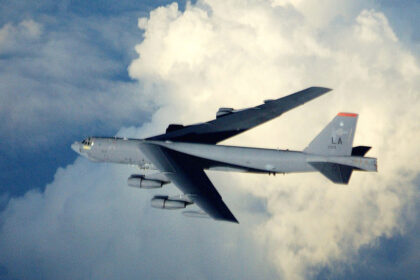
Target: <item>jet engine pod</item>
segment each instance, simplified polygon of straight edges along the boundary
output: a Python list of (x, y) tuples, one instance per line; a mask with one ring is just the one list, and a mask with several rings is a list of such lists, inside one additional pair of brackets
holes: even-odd
[(229, 108), (221, 107), (223, 108), (219, 108), (218, 112), (216, 114), (216, 118), (217, 118), (230, 114), (234, 112), (234, 109), (233, 108)]
[(151, 202), (151, 206), (155, 208), (164, 209), (179, 209), (186, 208), (187, 205), (192, 204), (188, 202), (181, 200), (173, 200), (171, 199), (167, 196), (156, 196), (152, 198)]
[(128, 178), (127, 182), (129, 186), (138, 188), (149, 189), (160, 188), (163, 186), (164, 182), (159, 180), (147, 179), (142, 175), (132, 175)]

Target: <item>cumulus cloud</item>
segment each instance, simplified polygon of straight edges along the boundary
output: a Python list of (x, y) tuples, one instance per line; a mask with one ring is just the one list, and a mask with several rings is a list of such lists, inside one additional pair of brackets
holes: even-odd
[(22, 20), (19, 24), (15, 25), (8, 23), (2, 26), (0, 30), (0, 55), (4, 55), (10, 52), (14, 52), (18, 49), (23, 47), (27, 47), (27, 43), (38, 39), (42, 33), (42, 25), (38, 23), (31, 19), (27, 20)]
[[(268, 199), (268, 211), (273, 216), (256, 231), (257, 241), (267, 245), (268, 251), (280, 273), (289, 279), (310, 276), (311, 269), (330, 264), (334, 261), (350, 261), (361, 246), (368, 244), (380, 236), (388, 236), (403, 231), (403, 224), (399, 221), (404, 205), (413, 203), (412, 195), (415, 190), (412, 181), (420, 169), (413, 147), (420, 138), (417, 125), (419, 119), (418, 82), (420, 71), (415, 58), (399, 42), (383, 13), (367, 9), (361, 10), (348, 25), (328, 28), (327, 23), (312, 25), (314, 19), (306, 17), (307, 2), (301, 1), (297, 4), (281, 5), (274, 8), (268, 3), (227, 4), (218, 0), (191, 6), (182, 15), (174, 5), (151, 12), (150, 19), (139, 19), (139, 26), (145, 29), (145, 41), (136, 48), (140, 57), (130, 67), (131, 77), (165, 83), (168, 88), (162, 94), (162, 107), (148, 128), (172, 121), (175, 110), (180, 121), (189, 122), (197, 118), (206, 119), (213, 115), (218, 106), (247, 106), (268, 98), (313, 84), (329, 86), (336, 90), (330, 95), (289, 113), (281, 119), (229, 142), (238, 144), (278, 146), (302, 149), (338, 111), (344, 110), (360, 112), (360, 121), (355, 144), (374, 145), (372, 153), (379, 157), (380, 174), (355, 174), (348, 188), (340, 188), (327, 182), (318, 175), (291, 176), (277, 180), (245, 176), (237, 180), (237, 188), (246, 188), (256, 195)], [(341, 10), (326, 9), (331, 20), (341, 15)], [(164, 42), (159, 46), (154, 42)]]
[[(230, 224), (211, 223), (206, 219), (187, 219), (178, 212), (157, 210), (150, 207), (150, 194), (125, 186), (126, 178), (138, 169), (124, 166), (97, 165), (79, 157), (74, 164), (57, 170), (53, 183), (47, 186), (45, 192), (31, 191), (21, 198), (11, 200), (6, 210), (1, 214), (0, 263), (8, 269), (8, 276), (24, 279), (131, 279), (139, 277), (143, 279), (173, 279), (223, 278), (257, 278), (261, 274), (265, 279), (274, 273), (264, 266), (263, 250), (236, 240), (250, 240), (252, 233)], [(247, 201), (246, 194), (236, 192), (232, 195), (243, 197)], [(176, 189), (169, 187), (169, 192), (175, 193)], [(214, 267), (220, 268), (214, 271)]]
[[(4, 120), (0, 126), (0, 133), (9, 139), (7, 149), (15, 143), (25, 143), (24, 147), (38, 147), (50, 144), (62, 136), (64, 125), (69, 131), (76, 127), (86, 127), (100, 119), (113, 127), (122, 122), (140, 121), (139, 117), (150, 108), (149, 102), (137, 93), (142, 89), (140, 85), (119, 77), (125, 70), (120, 58), (111, 53), (113, 48), (124, 49), (129, 58), (129, 49), (122, 43), (114, 43), (119, 39), (128, 43), (135, 35), (129, 30), (118, 30), (126, 24), (119, 17), (109, 18), (107, 24), (102, 24), (100, 18), (94, 17), (83, 19), (75, 17), (70, 19), (63, 18), (59, 25), (53, 18), (44, 21), (24, 20), (16, 24), (6, 23), (0, 29), (0, 55), (2, 62), (0, 66), (0, 103), (9, 105), (1, 108), (0, 117)], [(31, 141), (22, 141), (31, 134)]]
[[(42, 278), (115, 278), (127, 278), (138, 275), (148, 278), (256, 278), (283, 277), (287, 279), (314, 278), (324, 266), (339, 274), (333, 265), (353, 263), (360, 248), (375, 243), (378, 238), (404, 234), (407, 220), (411, 217), (416, 191), (413, 181), (420, 171), (416, 146), (420, 138), (419, 66), (416, 58), (400, 42), (383, 13), (346, 2), (352, 12), (347, 14), (346, 9), (316, 8), (309, 16), (309, 1), (261, 1), (235, 2), (214, 0), (188, 4), (183, 13), (173, 4), (153, 10), (148, 18), (140, 18), (138, 24), (144, 31), (144, 40), (135, 47), (139, 56), (129, 67), (129, 75), (142, 83), (142, 97), (152, 101), (158, 108), (149, 121), (139, 128), (123, 128), (119, 134), (128, 136), (141, 137), (160, 132), (171, 122), (190, 123), (213, 118), (218, 107), (246, 107), (313, 85), (332, 87), (334, 91), (271, 122), (225, 143), (252, 146), (303, 149), (338, 111), (353, 111), (360, 114), (354, 145), (373, 145), (370, 155), (379, 157), (379, 173), (355, 173), (348, 186), (333, 185), (319, 174), (302, 174), (272, 177), (243, 174), (210, 173), (211, 178), (241, 223), (239, 226), (199, 220), (189, 220), (173, 212), (155, 211), (148, 206), (149, 196), (135, 190), (119, 187), (134, 169), (92, 164), (79, 158), (73, 165), (58, 171), (54, 181), (44, 193), (30, 192), (22, 198), (11, 200), (1, 217), (0, 248), (4, 253), (0, 260), (14, 277), (30, 278), (32, 271), (41, 271)], [(177, 192), (171, 186), (169, 192)]]

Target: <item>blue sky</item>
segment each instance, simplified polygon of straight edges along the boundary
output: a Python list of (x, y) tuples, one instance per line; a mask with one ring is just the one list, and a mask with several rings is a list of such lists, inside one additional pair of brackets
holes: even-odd
[[(144, 39), (144, 30), (138, 28), (138, 18), (146, 17), (158, 7), (168, 5), (170, 1), (48, 1), (41, 2), (23, 1), (0, 1), (0, 108), (2, 144), (0, 148), (0, 208), (3, 212), (0, 225), (5, 233), (8, 216), (15, 207), (8, 202), (31, 197), (35, 191), (43, 195), (47, 187), (59, 185), (59, 181), (67, 177), (56, 170), (69, 170), (75, 177), (82, 168), (71, 166), (77, 159), (83, 166), (95, 169), (94, 173), (99, 176), (108, 171), (107, 167), (98, 167), (77, 157), (69, 147), (72, 142), (91, 135), (106, 136), (117, 134), (124, 127), (123, 133), (159, 118), (160, 109), (166, 106), (165, 102), (144, 96), (156, 93), (162, 95), (169, 83), (162, 86), (157, 82), (139, 78), (134, 69), (130, 75), (128, 68), (139, 55), (134, 48)], [(410, 279), (416, 273), (420, 276), (418, 251), (420, 242), (417, 236), (420, 228), (418, 220), (419, 204), (415, 203), (411, 212), (415, 216), (402, 217), (406, 224), (402, 232), (384, 233), (359, 249), (350, 261), (333, 260), (327, 265), (315, 263), (314, 273), (306, 272), (307, 278), (358, 279)], [(241, 256), (255, 253), (264, 260), (264, 250), (256, 245), (249, 246), (231, 245), (235, 249), (217, 250), (211, 243), (197, 249), (203, 255), (210, 249), (209, 256), (213, 259), (209, 267), (203, 264), (208, 260), (204, 258), (192, 262), (199, 268), (191, 270), (192, 275), (208, 278), (228, 277), (233, 278), (248, 264), (250, 274), (239, 274), (246, 278), (261, 274), (265, 278), (271, 278), (279, 275), (275, 267), (254, 259)], [(385, 15), (393, 31), (400, 40), (402, 48), (413, 55), (418, 63), (420, 52), (420, 34), (419, 27), (420, 2), (407, 1), (370, 1), (350, 7), (349, 15), (358, 15), (361, 9), (374, 9)], [(18, 256), (0, 258), (0, 279), (12, 279), (29, 276), (33, 279), (54, 278), (73, 266), (64, 267), (59, 264), (57, 270), (48, 271), (52, 264), (46, 265), (41, 275), (36, 277), (36, 257), (50, 259), (57, 255), (40, 255), (24, 260)], [(170, 241), (164, 241), (168, 249), (149, 245), (142, 248), (159, 260), (167, 253), (174, 259), (180, 256)], [(166, 239), (170, 232), (172, 223), (183, 221), (177, 218), (162, 227), (168, 232), (160, 232), (153, 238), (155, 231), (152, 227), (141, 229), (143, 238), (153, 245), (157, 238)], [(265, 198), (251, 196), (242, 189), (238, 196), (245, 198), (250, 209), (264, 211), (267, 202)], [(175, 242), (188, 242), (188, 238), (199, 244), (201, 233), (191, 232), (176, 228)], [(163, 266), (149, 262), (142, 269), (144, 279), (156, 276), (171, 278), (157, 270)], [(222, 240), (228, 243), (238, 239), (245, 242), (251, 235), (240, 233), (240, 229), (228, 229), (230, 235)], [(223, 238), (224, 230), (200, 223), (200, 229), (216, 230), (215, 236)], [(125, 183), (124, 177), (130, 170), (119, 167), (119, 172), (114, 181)], [(22, 264), (27, 273), (16, 275), (12, 260)], [(179, 262), (165, 258), (162, 263), (175, 270)], [(260, 219), (264, 223), (269, 215), (262, 213), (252, 217), (252, 221)], [(218, 259), (222, 253), (229, 253), (236, 260), (229, 264), (226, 256)], [(176, 78), (180, 84), (195, 83), (180, 76)], [(139, 272), (133, 267), (128, 270), (134, 274), (124, 274), (127, 279)], [(181, 1), (178, 6), (181, 13), (185, 10), (186, 1)], [(227, 197), (235, 197), (235, 191), (231, 189), (227, 191)], [(222, 267), (223, 272), (219, 274), (213, 271), (213, 267)], [(120, 228), (131, 230), (129, 226), (120, 221)], [(148, 196), (143, 196), (141, 202), (148, 206)], [(192, 255), (198, 254), (193, 247), (186, 250)], [(195, 110), (195, 106), (186, 104), (186, 111)], [(418, 194), (420, 184), (418, 179), (414, 182)], [(115, 276), (124, 266), (115, 266)], [(4, 245), (10, 250), (2, 252), (13, 252), (13, 245)], [(87, 246), (99, 245), (87, 239)], [(147, 214), (151, 211), (142, 206), (143, 213)], [(88, 274), (80, 273), (75, 275), (84, 278)], [(85, 230), (95, 232), (98, 228), (89, 228)], [(23, 254), (29, 248), (22, 245)], [(189, 119), (180, 113), (179, 118)], [(178, 98), (168, 97), (169, 102)], [(189, 96), (179, 95), (180, 100)], [(120, 230), (115, 230), (114, 234), (121, 234)], [(74, 260), (69, 252), (68, 260)], [(205, 3), (199, 8), (206, 10)], [(157, 131), (152, 129), (146, 127), (146, 131)], [(107, 188), (111, 194), (116, 190)]]
[[(1, 71), (10, 75), (15, 79), (3, 86), (4, 96), (7, 106), (3, 107), (2, 116), (5, 120), (10, 120), (10, 111), (15, 110), (27, 95), (39, 95), (41, 99), (56, 95), (60, 98), (66, 95), (80, 96), (93, 90), (103, 91), (106, 82), (130, 85), (133, 81), (128, 77), (127, 68), (131, 60), (135, 57), (134, 46), (141, 38), (141, 31), (137, 27), (137, 19), (156, 7), (169, 2), (162, 1), (119, 1), (117, 5), (112, 1), (87, 2), (83, 1), (46, 1), (41, 3), (24, 1), (3, 1), (0, 22), (2, 26), (6, 24), (18, 25), (23, 20), (31, 19), (41, 24), (43, 31), (42, 38), (34, 40), (26, 38), (17, 38), (14, 46), (1, 52), (2, 64)], [(12, 126), (5, 123), (0, 127), (2, 134), (8, 137), (1, 147), (1, 194), (6, 194), (11, 196), (20, 195), (33, 188), (43, 189), (52, 179), (57, 167), (67, 165), (77, 157), (68, 147), (74, 140), (91, 135), (114, 135), (121, 126), (138, 125), (146, 117), (143, 112), (136, 109), (120, 118), (116, 116), (110, 121), (102, 118), (105, 113), (93, 112), (89, 119), (73, 122), (72, 116), (67, 117), (47, 106), (39, 106), (32, 116), (28, 116)], [(39, 67), (43, 62), (51, 64), (58, 68), (51, 71)], [(67, 55), (60, 57), (48, 53), (50, 47)], [(66, 88), (67, 93), (56, 93), (62, 85)], [(33, 129), (34, 123), (46, 123)], [(94, 65), (84, 64), (85, 57)], [(21, 85), (18, 78), (24, 78), (25, 84)], [(80, 48), (73, 50), (71, 44)], [(79, 58), (79, 50), (84, 54)], [(38, 92), (33, 92), (34, 88), (38, 88)]]

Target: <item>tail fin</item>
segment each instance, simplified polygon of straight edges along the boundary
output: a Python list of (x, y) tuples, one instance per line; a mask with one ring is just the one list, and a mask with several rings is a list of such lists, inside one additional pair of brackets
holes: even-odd
[(338, 113), (336, 117), (316, 136), (304, 151), (305, 152), (311, 154), (327, 156), (350, 156), (352, 152), (352, 147), (356, 126), (358, 115), (353, 113)]

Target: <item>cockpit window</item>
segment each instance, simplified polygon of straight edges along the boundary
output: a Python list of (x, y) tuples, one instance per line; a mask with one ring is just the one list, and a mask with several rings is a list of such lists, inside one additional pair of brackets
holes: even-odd
[(84, 145), (89, 146), (93, 146), (93, 138), (92, 140), (89, 136), (89, 138), (83, 140), (82, 143)]

